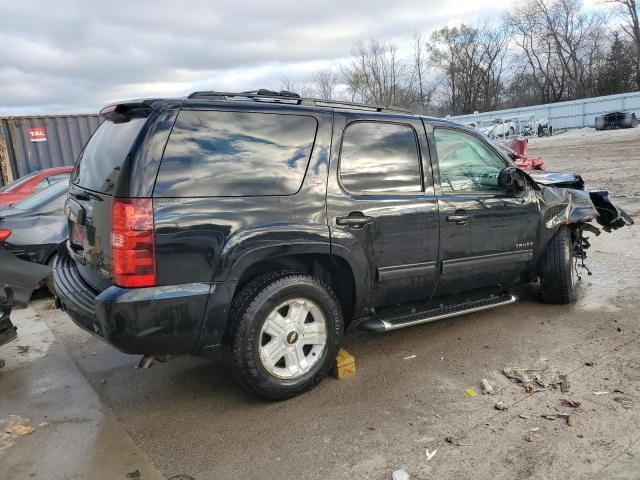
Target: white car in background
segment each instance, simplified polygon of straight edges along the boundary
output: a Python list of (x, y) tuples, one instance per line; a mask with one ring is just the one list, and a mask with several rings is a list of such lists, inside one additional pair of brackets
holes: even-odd
[(488, 137), (492, 139), (499, 137), (510, 137), (515, 135), (517, 131), (516, 125), (513, 120), (497, 118), (493, 120), (479, 122), (478, 126), (476, 128)]

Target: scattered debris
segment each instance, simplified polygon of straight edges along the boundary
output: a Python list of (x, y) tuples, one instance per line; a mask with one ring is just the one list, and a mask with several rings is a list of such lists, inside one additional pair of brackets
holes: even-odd
[(5, 360), (4, 359), (0, 359), (0, 369), (3, 368), (6, 364)]
[(530, 419), (531, 417), (527, 415), (521, 414), (518, 415), (518, 416), (523, 419)]
[(568, 416), (566, 421), (568, 426), (572, 427), (575, 426), (576, 422), (576, 415), (574, 414), (572, 414)]
[(481, 381), (482, 389), (482, 393), (486, 395), (494, 395), (495, 391), (491, 384), (486, 379), (482, 379)]
[(407, 360), (416, 358), (418, 356), (414, 354), (415, 355), (411, 355), (403, 358), (403, 360)]
[(592, 392), (594, 396), (595, 395), (597, 396), (609, 394), (609, 392), (607, 391), (595, 391), (597, 392)]
[(593, 367), (594, 366), (594, 362), (588, 361), (589, 362), (585, 362), (584, 365), (589, 367)]
[(445, 440), (446, 442), (457, 446), (472, 446), (472, 444), (468, 443), (462, 443), (462, 441), (450, 436), (448, 437), (446, 437)]
[(537, 432), (541, 429), (538, 427), (534, 427), (530, 429), (529, 432)]
[(392, 480), (409, 480), (409, 476), (407, 472), (403, 470), (398, 470), (393, 472), (392, 476)]
[(508, 408), (504, 403), (503, 401), (499, 401), (501, 402), (497, 402), (494, 406), (495, 409), (498, 410), (503, 411), (508, 410)]
[(20, 424), (13, 424), (6, 428), (4, 432), (14, 435), (24, 436), (33, 433), (36, 429), (32, 426)]
[(633, 400), (630, 398), (617, 396), (613, 398), (613, 400), (620, 404), (623, 408), (628, 409), (632, 409), (633, 405)]
[(374, 427), (367, 427), (368, 430), (372, 431), (376, 431), (376, 428)]
[(472, 389), (466, 389), (465, 392), (469, 397), (473, 397), (476, 396), (476, 392)]
[(138, 479), (142, 476), (139, 470), (136, 470), (127, 474), (127, 479)]
[(546, 419), (549, 420), (556, 420), (558, 417), (558, 415), (541, 415), (541, 417)]
[(567, 375), (559, 375), (560, 383), (560, 389), (562, 393), (567, 393), (569, 390), (569, 386), (568, 382)]
[(545, 390), (549, 387), (554, 387), (557, 385), (562, 383), (561, 376), (551, 370), (550, 366), (544, 369), (531, 369), (516, 367), (510, 367), (503, 370), (504, 375), (510, 379), (514, 383), (518, 383), (522, 385), (528, 393), (540, 392)]
[(428, 448), (427, 450), (426, 448), (426, 455), (427, 461), (430, 461), (435, 455), (437, 451), (437, 449), (436, 448), (433, 452), (429, 452)]
[(561, 399), (561, 404), (564, 406), (574, 408), (579, 408), (581, 405), (581, 403), (575, 400), (569, 399)]
[(25, 354), (29, 352), (30, 348), (28, 345), (19, 345), (15, 347), (19, 354)]
[(533, 435), (527, 435), (526, 437), (525, 435), (525, 440), (530, 443), (531, 443), (535, 440), (534, 439)]

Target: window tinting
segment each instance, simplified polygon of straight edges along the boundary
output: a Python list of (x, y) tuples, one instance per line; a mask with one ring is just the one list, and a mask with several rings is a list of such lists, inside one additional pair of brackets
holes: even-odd
[(481, 141), (473, 136), (464, 132), (448, 129), (436, 128), (434, 132), (438, 157), (441, 188), (443, 192), (491, 192), (502, 191), (498, 186), (498, 176), (501, 170), (507, 166), (506, 162), (502, 159)]
[(124, 123), (115, 123), (105, 120), (91, 138), (84, 150), (74, 171), (72, 182), (88, 189), (112, 195), (121, 168), (132, 147), (134, 141), (147, 119), (143, 118), (136, 118)]
[(165, 150), (153, 195), (160, 197), (221, 196), (291, 195), (299, 190), (305, 174), (313, 146), (317, 125), (315, 118), (309, 116), (219, 111), (194, 111), (182, 110), (179, 115)]
[(356, 122), (347, 127), (344, 134), (340, 159), (340, 180), (344, 188), (351, 193), (367, 194), (418, 193), (422, 191), (421, 172), (417, 140), (413, 128), (403, 125), (375, 122)]

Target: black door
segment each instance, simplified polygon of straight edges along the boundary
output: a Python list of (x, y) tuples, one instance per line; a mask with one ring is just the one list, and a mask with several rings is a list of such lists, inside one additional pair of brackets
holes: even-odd
[(429, 164), (427, 143), (423, 125), (414, 118), (395, 117), (389, 121), (362, 114), (336, 114), (334, 129), (332, 162), (328, 190), (328, 214), (332, 243), (332, 252), (347, 254), (359, 261), (368, 294), (363, 304), (365, 314), (378, 307), (417, 301), (427, 301), (433, 293), (437, 271), (438, 229), (437, 201), (434, 195)]
[(438, 124), (427, 128), (435, 146), (434, 172), (440, 215), (440, 236), (441, 272), (436, 295), (459, 293), (465, 290), (489, 287), (501, 287), (508, 288), (522, 281), (522, 277), (531, 265), (539, 218), (539, 207), (535, 194), (530, 190), (510, 195), (498, 186), (498, 175), (508, 164), (486, 140), (468, 131)]

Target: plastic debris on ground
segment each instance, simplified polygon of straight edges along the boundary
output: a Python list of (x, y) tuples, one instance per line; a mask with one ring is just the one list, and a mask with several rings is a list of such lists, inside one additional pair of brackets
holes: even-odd
[(434, 457), (437, 452), (437, 449), (436, 449), (432, 452), (430, 452), (427, 448), (426, 451), (426, 457), (427, 461), (429, 461)]
[(465, 392), (467, 396), (472, 397), (476, 396), (476, 392), (472, 389), (466, 389)]
[(397, 470), (393, 472), (392, 476), (392, 480), (409, 480), (409, 476), (407, 472), (403, 470)]
[(495, 391), (491, 384), (486, 379), (482, 379), (481, 383), (482, 387), (482, 393), (486, 395), (494, 395)]
[(550, 387), (555, 388), (563, 382), (562, 377), (564, 377), (564, 382), (567, 383), (566, 375), (560, 375), (552, 370), (549, 366), (541, 369), (533, 369), (517, 367), (510, 367), (503, 370), (504, 375), (514, 383), (518, 383), (524, 387), (527, 393), (542, 392)]
[(508, 409), (508, 407), (503, 403), (505, 402), (500, 401), (495, 404), (494, 408), (497, 410), (503, 411)]
[(472, 446), (472, 444), (470, 443), (465, 442), (461, 439), (456, 439), (455, 437), (449, 436), (445, 438), (445, 442), (458, 446)]

